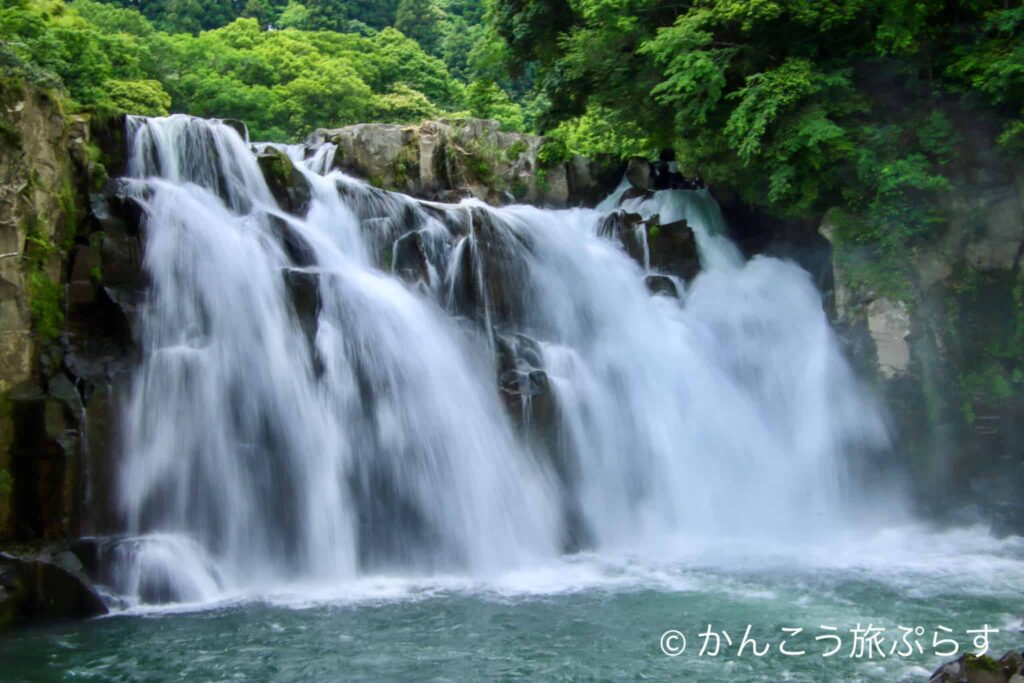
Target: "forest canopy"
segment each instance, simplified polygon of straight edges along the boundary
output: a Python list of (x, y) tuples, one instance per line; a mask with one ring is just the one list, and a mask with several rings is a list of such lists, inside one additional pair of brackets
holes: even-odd
[(175, 112), (243, 119), (257, 139), (299, 139), (315, 128), (368, 121), (414, 122), (447, 114), (497, 118), (506, 128), (547, 133), (549, 153), (613, 157), (674, 155), (684, 173), (738, 192), (746, 203), (786, 218), (815, 218), (830, 210), (842, 242), (869, 247), (876, 281), (897, 272), (910, 247), (945, 219), (944, 196), (965, 130), (977, 114), (993, 121), (1006, 154), (1024, 153), (1024, 5), (990, 0), (493, 0), (79, 0), (0, 0), (0, 67), (4, 73), (64, 92), (70, 107), (105, 115), (117, 112), (156, 114)]
[(103, 116), (121, 112), (154, 115), (176, 112), (245, 120), (255, 138), (281, 140), (301, 138), (315, 128), (370, 121), (412, 122), (452, 113), (501, 118), (509, 128), (527, 126), (522, 108), (493, 80), (482, 78), (477, 64), (495, 61), (480, 47), (484, 34), (478, 5), (452, 3), (444, 13), (428, 0), (341, 2), (310, 0), (305, 4), (249, 0), (245, 3), (192, 0), (96, 2), (92, 0), (0, 0), (0, 64), (4, 74), (65, 92), (70, 107)]

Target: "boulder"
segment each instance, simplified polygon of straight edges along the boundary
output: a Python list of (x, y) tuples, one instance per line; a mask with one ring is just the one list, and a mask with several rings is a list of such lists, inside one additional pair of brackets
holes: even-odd
[(237, 119), (228, 118), (220, 120), (223, 124), (236, 131), (243, 141), (248, 141), (249, 137), (247, 128), (244, 122)]
[(619, 209), (611, 212), (605, 216), (598, 228), (598, 235), (620, 242), (631, 257), (643, 266), (644, 262), (644, 256), (643, 237), (637, 233), (645, 223), (641, 215)]
[(416, 128), (392, 124), (357, 124), (338, 129), (323, 129), (316, 132), (314, 140), (322, 139), (337, 144), (335, 165), (345, 171), (364, 178), (377, 187), (414, 191), (415, 187), (407, 187), (410, 181), (419, 181), (419, 161), (414, 144), (417, 140)]
[(694, 233), (684, 220), (660, 225), (655, 216), (648, 221), (647, 233), (650, 267), (675, 275), (689, 282), (700, 272), (700, 265), (697, 245)]
[(257, 156), (257, 161), (267, 184), (276, 201), (282, 209), (295, 215), (304, 216), (308, 211), (311, 199), (311, 189), (305, 176), (295, 168), (293, 163), (285, 153), (277, 149), (270, 148)]
[(633, 157), (629, 159), (626, 172), (626, 178), (632, 187), (641, 190), (649, 191), (654, 189), (654, 178), (652, 168), (650, 163), (647, 159), (640, 157)]
[[(106, 614), (108, 610), (101, 597), (88, 580), (77, 571), (72, 571), (55, 563), (36, 559), (25, 559), (0, 552), (0, 631), (17, 625), (47, 623), (65, 620), (87, 618)], [(64, 565), (76, 570), (75, 562), (64, 557)]]
[(1015, 675), (1019, 677), (1024, 676), (1024, 655), (1018, 651), (1010, 650), (998, 660), (998, 663), (1006, 675), (1012, 679)]
[(679, 292), (675, 282), (671, 277), (663, 275), (647, 275), (644, 280), (645, 284), (652, 295), (661, 295), (679, 299)]
[(998, 661), (988, 656), (980, 656), (970, 653), (963, 655), (957, 660), (944, 664), (935, 671), (929, 679), (929, 683), (1008, 683), (1012, 678), (1020, 675), (1020, 655), (1012, 651)]

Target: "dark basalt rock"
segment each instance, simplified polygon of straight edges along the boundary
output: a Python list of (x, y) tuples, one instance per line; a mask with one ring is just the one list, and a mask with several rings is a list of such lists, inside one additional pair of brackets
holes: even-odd
[(410, 284), (423, 283), (429, 283), (429, 277), (428, 258), (421, 232), (411, 232), (396, 240), (393, 245), (391, 269), (394, 273)]
[(271, 230), (276, 236), (285, 252), (294, 266), (301, 268), (317, 265), (313, 249), (303, 237), (284, 219), (277, 215), (271, 214), (267, 216)]
[(294, 269), (285, 269), (283, 273), (285, 284), (287, 290), (298, 321), (304, 333), (311, 344), (315, 341), (319, 315), (322, 305), (319, 289), (319, 276), (315, 273)]
[(700, 272), (700, 266), (697, 245), (693, 231), (684, 220), (666, 224), (658, 224), (653, 217), (648, 226), (648, 243), (650, 263), (651, 268), (674, 274), (689, 282)]
[(644, 220), (639, 214), (626, 212), (620, 209), (609, 213), (603, 220), (598, 229), (598, 235), (620, 242), (630, 256), (640, 264), (644, 266), (644, 252), (642, 236), (638, 235), (638, 228), (644, 225)]
[(472, 208), (472, 232), (460, 246), (461, 252), (452, 283), (453, 301), (453, 312), (481, 323), (488, 321), (495, 325), (518, 326), (527, 316), (521, 289), (527, 278), (524, 256), (531, 248), (524, 236), (504, 227), (486, 210)]
[(543, 430), (554, 427), (556, 416), (556, 407), (547, 375), (543, 368), (543, 355), (538, 341), (522, 334), (495, 336), (498, 367), (498, 382), (501, 397), (510, 415), (516, 423), (534, 430)]
[(248, 131), (245, 123), (237, 119), (226, 118), (221, 120), (223, 124), (231, 128), (237, 132), (244, 142), (248, 140)]
[(663, 275), (646, 275), (644, 281), (649, 291), (654, 295), (661, 295), (679, 299), (679, 292), (675, 282), (670, 277)]
[(105, 614), (108, 610), (101, 597), (86, 578), (80, 574), (73, 561), (57, 557), (61, 564), (35, 559), (23, 559), (0, 552), (0, 631), (18, 625), (88, 618)]
[(257, 156), (257, 162), (264, 176), (266, 182), (276, 201), (283, 210), (298, 216), (305, 216), (309, 209), (311, 198), (311, 190), (308, 181), (302, 173), (296, 169), (291, 161), (285, 153), (275, 149), (269, 149)]

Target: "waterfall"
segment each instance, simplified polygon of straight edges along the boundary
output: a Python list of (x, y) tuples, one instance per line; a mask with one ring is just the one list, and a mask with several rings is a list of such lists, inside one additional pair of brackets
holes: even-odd
[(643, 281), (647, 270), (599, 230), (606, 208), (551, 211), (521, 206), (493, 209), (473, 200), (457, 205), (431, 204), (384, 192), (332, 169), (335, 148), (325, 143), (306, 159), (305, 146), (277, 147), (293, 161), (309, 188), (308, 211), (297, 217), (279, 208), (251, 149), (232, 128), (218, 122), (176, 116), (128, 119), (130, 193), (144, 208), (145, 271), (150, 283), (141, 313), (141, 357), (126, 410), (120, 503), (134, 541), (123, 548), (116, 588), (140, 599), (202, 600), (219, 591), (256, 590), (290, 581), (338, 582), (369, 572), (499, 572), (576, 548), (639, 547), (715, 535), (772, 539), (847, 529), (867, 494), (853, 471), (859, 455), (887, 448), (883, 418), (842, 357), (809, 275), (795, 265), (762, 256), (746, 262), (724, 234), (719, 210), (706, 191), (667, 191), (627, 202), (625, 208), (666, 223), (685, 219), (695, 233), (703, 270), (676, 298), (650, 294)]

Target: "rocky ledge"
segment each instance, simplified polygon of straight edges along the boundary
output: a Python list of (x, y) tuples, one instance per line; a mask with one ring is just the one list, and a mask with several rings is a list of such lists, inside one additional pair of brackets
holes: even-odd
[(472, 196), (495, 206), (515, 202), (554, 207), (594, 204), (621, 179), (622, 169), (618, 164), (601, 164), (582, 157), (569, 155), (545, 137), (501, 131), (498, 121), (477, 119), (428, 121), (416, 126), (388, 124), (359, 124), (336, 129), (318, 129), (309, 142), (313, 146), (329, 141), (339, 147), (333, 163), (338, 168), (368, 180), (377, 187), (399, 191), (415, 197), (443, 201), (453, 201)]

